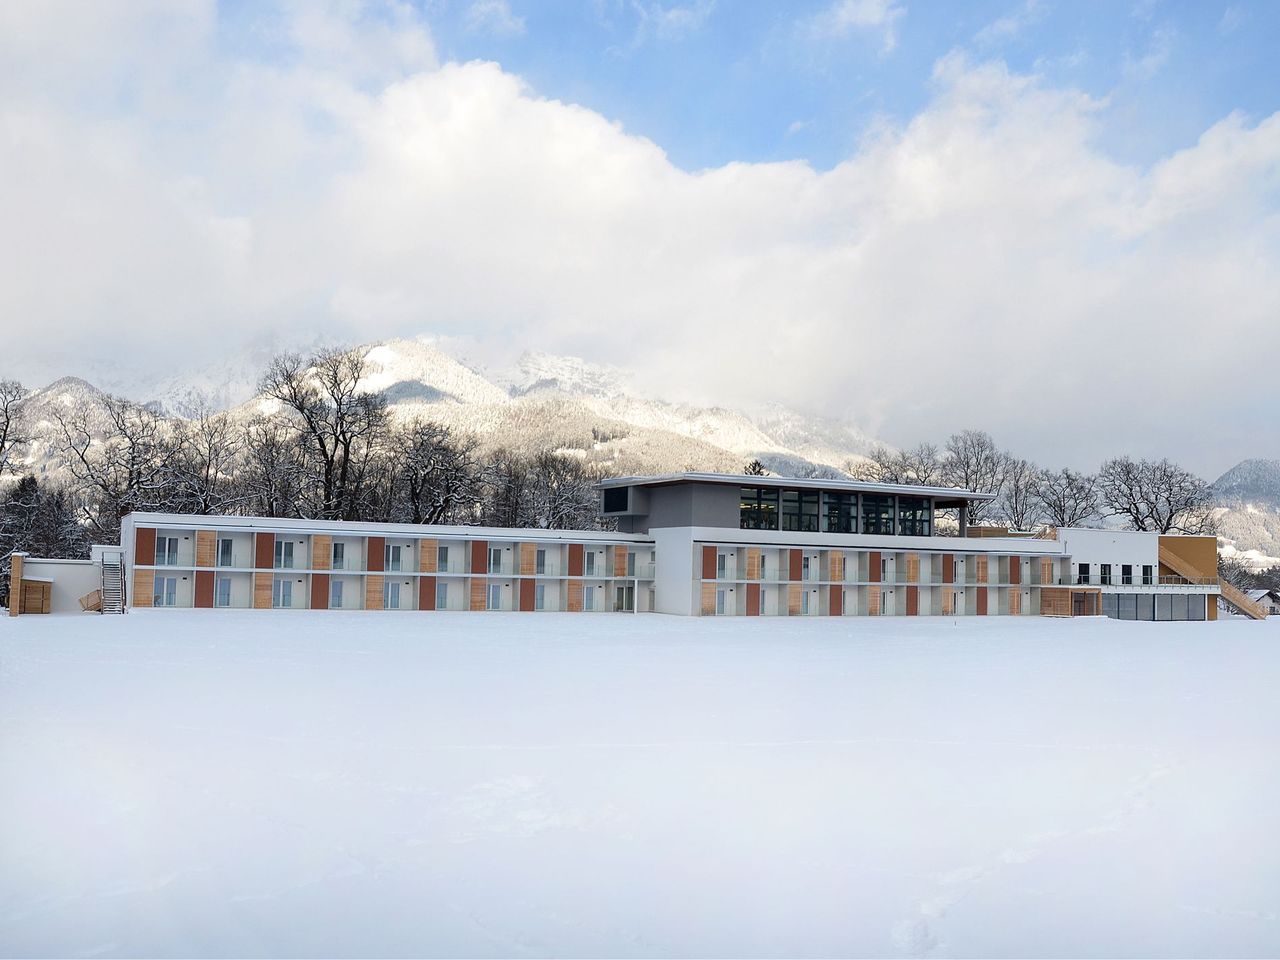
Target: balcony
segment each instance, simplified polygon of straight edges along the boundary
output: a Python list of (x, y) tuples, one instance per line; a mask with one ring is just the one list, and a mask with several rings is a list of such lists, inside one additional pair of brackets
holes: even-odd
[(1187, 587), (1197, 586), (1204, 587), (1217, 587), (1220, 581), (1215, 577), (1189, 578), (1175, 575), (1146, 577), (1139, 576), (1130, 577), (1106, 576), (1099, 574), (1082, 575), (1076, 574), (1068, 576), (1060, 576), (1053, 585), (1062, 586), (1095, 586), (1137, 588), (1160, 586)]

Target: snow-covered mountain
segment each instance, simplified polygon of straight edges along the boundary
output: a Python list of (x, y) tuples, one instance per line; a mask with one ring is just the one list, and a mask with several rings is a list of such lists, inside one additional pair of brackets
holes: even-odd
[(1280, 566), (1280, 460), (1247, 459), (1231, 468), (1211, 485), (1218, 505), (1217, 515), (1220, 536), (1224, 539), (1224, 554), (1238, 555), (1255, 567)]

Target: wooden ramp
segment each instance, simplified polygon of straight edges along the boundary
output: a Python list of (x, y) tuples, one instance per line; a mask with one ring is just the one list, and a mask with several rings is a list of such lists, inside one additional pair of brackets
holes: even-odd
[[(1226, 581), (1218, 580), (1222, 598), (1240, 613), (1256, 620), (1265, 620), (1267, 616), (1265, 609), (1260, 605), (1252, 601), (1241, 591)], [(1159, 562), (1179, 575), (1193, 582), (1201, 578), (1201, 573), (1193, 568), (1174, 553), (1161, 546), (1159, 550)]]

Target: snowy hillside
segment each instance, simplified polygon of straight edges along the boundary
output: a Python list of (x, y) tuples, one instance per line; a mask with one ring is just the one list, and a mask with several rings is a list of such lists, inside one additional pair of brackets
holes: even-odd
[(0, 956), (933, 957), (1278, 956), (1276, 811), (1280, 804), (1280, 621), (1177, 624), (1031, 618), (701, 619), (641, 615), (349, 613), (151, 610), (116, 616), (0, 617)]
[(1217, 517), (1220, 535), (1225, 541), (1225, 555), (1238, 555), (1255, 567), (1280, 566), (1280, 460), (1251, 459), (1240, 462), (1211, 485), (1218, 505)]

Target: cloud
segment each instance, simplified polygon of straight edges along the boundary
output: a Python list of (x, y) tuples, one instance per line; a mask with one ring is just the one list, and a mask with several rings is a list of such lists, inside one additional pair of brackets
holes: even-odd
[(640, 43), (651, 36), (661, 40), (680, 40), (700, 30), (714, 11), (715, 0), (699, 0), (684, 4), (666, 4), (632, 0), (632, 8), (638, 19), (635, 42)]
[(472, 0), (465, 14), (464, 19), (468, 29), (477, 32), (484, 32), (499, 36), (512, 36), (524, 34), (525, 28), (524, 18), (513, 14), (508, 0)]
[(973, 40), (979, 47), (990, 48), (1009, 41), (1021, 35), (1027, 28), (1043, 18), (1045, 10), (1042, 0), (1025, 0), (1022, 4), (1008, 14), (995, 20), (978, 31)]
[(891, 52), (897, 45), (896, 24), (906, 13), (906, 9), (891, 0), (834, 0), (828, 8), (801, 23), (804, 32), (813, 38), (822, 40), (843, 39), (855, 32), (868, 32), (877, 34), (881, 37), (882, 48), (885, 53)]
[[(169, 372), (224, 355), (268, 329), (308, 343), (318, 334), (361, 340), (430, 332), (474, 344), (473, 357), (495, 359), (526, 346), (625, 365), (666, 397), (731, 405), (775, 400), (853, 419), (900, 444), (978, 425), (1037, 460), (1087, 466), (1107, 452), (1174, 454), (1201, 466), (1253, 450), (1280, 414), (1271, 384), (1280, 335), (1280, 117), (1225, 116), (1194, 143), (1144, 169), (1113, 160), (1097, 146), (1109, 117), (1106, 101), (954, 54), (935, 66), (928, 105), (903, 124), (883, 123), (837, 167), (821, 172), (804, 163), (735, 163), (694, 173), (676, 167), (658, 145), (583, 107), (546, 98), (494, 63), (435, 64), (425, 27), (399, 56), (412, 65), (384, 79), (398, 7), (379, 7), (310, 28), (286, 14), (271, 26), (270, 58), (224, 48), (214, 18), (201, 25), (166, 15), (96, 24), (102, 47), (125, 51), (63, 72), (54, 88), (7, 73), (0, 93), (0, 250), (0, 314), (7, 318), (0, 377), (74, 371), (87, 355)], [(53, 27), (30, 26), (51, 57), (62, 41)]]

